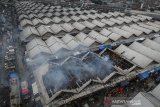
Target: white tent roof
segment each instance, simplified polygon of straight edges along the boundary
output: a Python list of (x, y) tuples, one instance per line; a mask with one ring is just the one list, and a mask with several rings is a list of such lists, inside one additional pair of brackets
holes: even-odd
[(97, 32), (93, 30), (88, 34), (88, 35), (97, 41), (97, 42), (102, 43), (106, 42), (109, 38), (104, 36)]
[(143, 44), (148, 47), (156, 51), (159, 51), (160, 53), (160, 44), (152, 40), (148, 39), (147, 38), (144, 42), (143, 40)]
[(100, 31), (101, 34), (107, 37), (112, 33), (112, 32), (104, 28)]
[(114, 33), (112, 33), (107, 37), (114, 41), (116, 41), (121, 38), (121, 35)]
[(134, 34), (123, 30), (116, 27), (115, 27), (111, 29), (113, 32), (123, 36), (123, 37), (128, 38)]
[(76, 29), (80, 31), (86, 28), (85, 27), (83, 24), (82, 24), (78, 22), (76, 22), (72, 24)]
[(135, 24), (129, 26), (132, 28), (135, 29), (142, 31), (147, 34), (149, 34), (153, 31), (143, 27), (141, 27)]
[(135, 51), (130, 49), (130, 48), (127, 47), (123, 45), (120, 45), (119, 47), (115, 49), (115, 53), (116, 52), (123, 55), (123, 56), (132, 61), (139, 66), (143, 68), (147, 67), (148, 65), (152, 63), (153, 60)]
[(149, 48), (137, 42), (135, 42), (133, 43), (128, 47), (148, 57), (158, 62), (160, 62), (160, 53)]
[(26, 49), (28, 51), (29, 51), (35, 47), (35, 46), (40, 45), (46, 47), (47, 47), (47, 46), (44, 41), (43, 41), (39, 38), (35, 38), (32, 40), (28, 43), (27, 42)]
[(56, 34), (62, 31), (64, 31), (64, 29), (58, 24), (54, 24), (51, 26), (50, 27), (54, 34)]
[(45, 41), (48, 47), (49, 47), (53, 45), (57, 42), (64, 43), (61, 39), (60, 39), (56, 37), (52, 36), (50, 37)]
[(87, 21), (83, 21), (85, 22), (80, 22), (83, 24), (87, 27), (91, 29), (92, 29), (97, 26), (95, 25), (94, 24)]
[(103, 19), (100, 21), (110, 26), (112, 26), (116, 23), (111, 21), (110, 20), (104, 19)]
[(80, 33), (76, 35), (76, 38), (79, 40), (83, 43), (84, 43), (84, 45), (88, 47), (92, 45), (95, 41), (95, 40), (89, 37), (87, 37), (89, 36), (84, 33), (80, 32)]
[(110, 18), (109, 20), (116, 23), (120, 25), (124, 22), (113, 18)]
[(105, 24), (99, 21), (95, 20), (93, 20), (92, 23), (102, 28), (103, 26), (104, 28)]
[(74, 28), (70, 23), (63, 23), (65, 24), (61, 24), (61, 25), (66, 32), (70, 32), (75, 29)]
[(128, 26), (124, 26), (120, 28), (128, 32), (130, 32), (136, 35), (136, 36), (140, 36), (143, 32), (139, 30), (134, 29)]
[(153, 26), (147, 25), (148, 24), (139, 23), (138, 22), (139, 26), (152, 30), (156, 32), (158, 32), (160, 29)]

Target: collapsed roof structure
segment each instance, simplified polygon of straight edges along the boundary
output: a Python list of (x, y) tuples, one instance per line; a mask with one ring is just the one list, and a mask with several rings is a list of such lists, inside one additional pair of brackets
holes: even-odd
[[(136, 73), (153, 65), (160, 64), (160, 52), (159, 48), (160, 44), (160, 37), (153, 36), (160, 32), (160, 23), (151, 17), (142, 15), (133, 15), (129, 16), (121, 12), (110, 12), (106, 13), (93, 10), (82, 9), (78, 7), (74, 8), (71, 8), (59, 6), (47, 5), (42, 3), (26, 2), (17, 2), (16, 6), (19, 17), (20, 26), (22, 30), (20, 37), (21, 42), (26, 46), (26, 55), (30, 60), (28, 63), (34, 74), (38, 89), (41, 94), (41, 100), (44, 106), (61, 106), (77, 99), (88, 95), (103, 89), (114, 86), (117, 83), (123, 80), (128, 79), (131, 77), (135, 77)], [(92, 48), (98, 48), (98, 51), (93, 51)], [(116, 75), (116, 79), (112, 78)]]

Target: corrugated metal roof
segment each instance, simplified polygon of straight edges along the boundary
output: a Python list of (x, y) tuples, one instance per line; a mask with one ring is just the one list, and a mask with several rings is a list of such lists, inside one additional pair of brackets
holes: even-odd
[(100, 14), (97, 13), (95, 14), (94, 15), (101, 19), (105, 17), (106, 16), (104, 16)]
[(33, 24), (30, 20), (26, 19), (22, 19), (24, 20), (21, 20), (20, 25), (23, 27), (27, 25), (28, 25), (32, 26)]
[(26, 46), (26, 50), (29, 51), (35, 47), (35, 46), (39, 45), (47, 47), (47, 46), (44, 41), (43, 41), (39, 38), (34, 38), (33, 40), (29, 42)]
[(132, 20), (134, 22), (138, 22), (138, 19), (127, 16), (126, 16), (123, 18), (130, 20)]
[(112, 26), (116, 23), (111, 21), (110, 20), (104, 19), (103, 19), (100, 21), (110, 26)]
[(33, 35), (40, 36), (37, 30), (33, 27), (26, 27), (26, 29), (25, 27), (21, 33), (22, 36), (20, 37), (22, 41), (24, 41), (28, 38)]
[(36, 18), (32, 20), (33, 25), (36, 26), (40, 24), (41, 25), (45, 24), (44, 23), (41, 19)]
[(62, 19), (58, 17), (54, 17), (53, 20), (54, 23), (59, 23), (63, 20)]
[(51, 26), (50, 27), (54, 34), (56, 34), (62, 31), (64, 31), (64, 29), (58, 24), (54, 24)]
[(66, 21), (66, 23), (71, 21), (71, 19), (69, 17), (65, 16), (62, 18), (65, 23)]
[(126, 23), (130, 23), (132, 21), (127, 19), (126, 19), (122, 17), (118, 17), (117, 19), (122, 21)]
[(109, 20), (116, 23), (120, 25), (124, 22), (113, 18), (110, 18)]
[(160, 92), (159, 94), (160, 90), (160, 84), (155, 87), (157, 88), (154, 88), (151, 92), (151, 94), (155, 96), (156, 98), (160, 100)]
[(148, 65), (152, 63), (153, 60), (135, 51), (131, 49), (126, 46), (122, 45), (119, 46), (119, 47), (115, 49), (115, 53), (116, 52), (123, 55), (123, 56), (132, 61), (139, 66), (143, 68), (147, 67)]
[(154, 41), (160, 44), (160, 37), (158, 37), (154, 39)]
[(79, 17), (75, 16), (73, 16), (69, 17), (75, 21), (79, 21), (81, 19)]
[(100, 14), (108, 18), (112, 17), (112, 15), (106, 13), (102, 13)]
[(146, 24), (159, 28), (160, 28), (160, 25), (152, 22), (147, 22)]
[(141, 92), (137, 94), (132, 100), (133, 101), (137, 101), (132, 103), (127, 103), (127, 105), (128, 107), (132, 107), (136, 105), (138, 105), (140, 107), (158, 107), (160, 104), (159, 100), (154, 97), (154, 96), (149, 93), (147, 93)]
[(51, 50), (50, 52), (49, 48), (39, 45), (35, 46), (34, 48), (28, 52), (30, 58), (32, 58), (36, 56), (41, 53), (44, 53), (51, 54)]
[(113, 15), (111, 16), (117, 17), (119, 15), (117, 14), (112, 12), (108, 12), (108, 14)]
[(80, 15), (79, 17), (84, 20), (87, 20), (88, 18), (88, 17), (84, 15)]
[(101, 34), (107, 37), (112, 33), (112, 32), (104, 28), (100, 31)]
[(114, 41), (116, 41), (121, 38), (121, 35), (114, 33), (112, 33), (107, 37)]
[(95, 18), (96, 20), (97, 16), (90, 14), (89, 14), (86, 16), (94, 20)]
[(149, 34), (153, 31), (143, 27), (141, 27), (135, 24), (129, 26), (132, 28), (135, 29), (142, 31), (147, 34)]
[(92, 29), (97, 26), (95, 25), (94, 24), (87, 21), (83, 21), (85, 22), (81, 22), (82, 24), (91, 29)]
[(102, 43), (106, 42), (109, 38), (104, 36), (97, 32), (93, 30), (88, 34), (88, 35), (97, 41), (97, 42)]
[(46, 25), (54, 23), (53, 22), (53, 20), (49, 18), (45, 17), (43, 20), (43, 21)]
[(75, 28), (69, 23), (63, 23), (65, 24), (61, 24), (61, 25), (66, 32), (70, 32)]
[(148, 20), (152, 20), (152, 17), (147, 16), (143, 15), (137, 15), (137, 16), (145, 18)]
[(60, 39), (56, 37), (52, 36), (50, 37), (45, 41), (48, 47), (49, 47), (53, 45), (57, 42), (64, 43), (61, 39)]
[(115, 27), (111, 29), (113, 32), (123, 36), (123, 37), (128, 38), (134, 34), (123, 30), (116, 27)]
[(93, 20), (92, 23), (102, 28), (103, 26), (104, 28), (105, 24), (97, 20)]
[(134, 29), (128, 26), (124, 26), (120, 28), (128, 32), (130, 32), (136, 35), (136, 36), (140, 36), (143, 32), (139, 30)]
[(62, 39), (67, 46), (71, 49), (74, 49), (80, 45), (80, 41), (79, 41), (75, 38), (72, 36), (68, 34), (66, 34)]
[(86, 28), (85, 27), (83, 24), (82, 24), (78, 22), (76, 22), (72, 24), (76, 29), (80, 31)]
[(41, 36), (46, 36), (44, 35), (48, 33), (52, 34), (53, 33), (49, 27), (47, 26), (42, 25), (37, 28), (37, 29)]
[(147, 39), (141, 43), (145, 44), (144, 45), (156, 51), (159, 51), (160, 53), (160, 44), (152, 40), (148, 39)]
[(143, 17), (140, 17), (132, 15), (131, 17), (134, 18), (139, 19), (141, 21), (145, 21), (147, 19)]
[(80, 33), (76, 35), (76, 38), (79, 40), (83, 43), (84, 43), (84, 45), (88, 47), (92, 45), (95, 41), (95, 40), (89, 37), (87, 37), (89, 36), (84, 33), (80, 32)]
[(148, 25), (143, 23), (139, 23), (138, 22), (139, 26), (152, 30), (156, 32), (158, 32), (160, 29), (153, 26)]
[(133, 43), (128, 47), (148, 57), (152, 59), (157, 62), (160, 62), (160, 53), (151, 49), (150, 48), (143, 45), (137, 42), (135, 42)]

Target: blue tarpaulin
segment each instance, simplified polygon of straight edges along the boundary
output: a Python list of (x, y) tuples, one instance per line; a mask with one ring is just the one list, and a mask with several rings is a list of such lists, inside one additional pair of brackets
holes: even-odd
[(138, 75), (138, 76), (140, 80), (143, 80), (149, 77), (149, 72), (145, 72)]
[(9, 77), (12, 78), (17, 78), (17, 74), (14, 72), (13, 72), (9, 74)]
[(105, 48), (112, 49), (112, 46), (110, 45), (101, 45), (99, 46), (98, 47), (100, 51), (101, 51), (105, 49)]
[(157, 67), (153, 70), (156, 72), (160, 72), (160, 67)]

